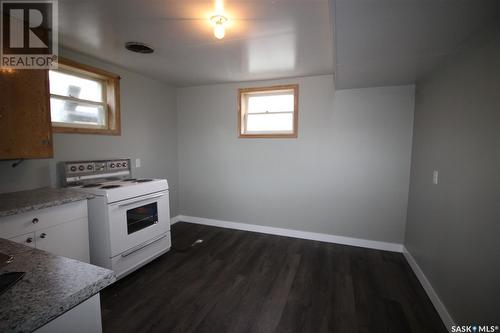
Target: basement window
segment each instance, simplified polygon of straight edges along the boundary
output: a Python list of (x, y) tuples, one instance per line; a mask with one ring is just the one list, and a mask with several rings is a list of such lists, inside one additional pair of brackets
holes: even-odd
[(240, 138), (296, 138), (298, 127), (298, 85), (285, 85), (279, 86), (239, 89), (238, 98), (238, 129)]
[(120, 135), (119, 79), (119, 76), (105, 71), (65, 59), (59, 59), (58, 70), (49, 70), (50, 102), (53, 132), (74, 133), (103, 134)]

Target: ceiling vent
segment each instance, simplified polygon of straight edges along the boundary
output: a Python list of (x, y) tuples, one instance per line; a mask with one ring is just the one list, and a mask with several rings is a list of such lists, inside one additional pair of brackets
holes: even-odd
[(143, 43), (137, 42), (128, 42), (126, 43), (125, 44), (125, 48), (128, 50), (133, 52), (147, 54), (152, 53), (155, 51), (151, 47)]

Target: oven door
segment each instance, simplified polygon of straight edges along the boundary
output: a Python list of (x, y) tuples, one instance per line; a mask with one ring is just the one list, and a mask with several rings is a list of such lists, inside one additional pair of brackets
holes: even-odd
[(170, 217), (169, 208), (168, 191), (163, 191), (121, 201), (108, 205), (108, 210), (110, 225), (110, 236), (111, 250), (112, 258), (130, 249), (141, 245), (150, 243), (152, 239), (157, 239), (170, 230)]

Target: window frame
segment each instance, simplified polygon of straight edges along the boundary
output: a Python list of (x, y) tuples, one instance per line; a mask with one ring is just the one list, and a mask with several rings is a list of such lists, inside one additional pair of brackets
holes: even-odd
[[(261, 87), (242, 88), (238, 89), (238, 96), (237, 101), (238, 105), (237, 128), (239, 138), (298, 138), (298, 104), (299, 84), (290, 84), (288, 85), (280, 85)], [(244, 95), (254, 93), (263, 93), (277, 91), (275, 92), (284, 91), (289, 91), (293, 90), (294, 99), (293, 122), (293, 129), (291, 133), (287, 132), (286, 133), (275, 131), (277, 132), (263, 133), (245, 133), (244, 130), (246, 126), (246, 118), (247, 114), (246, 110), (243, 110), (242, 104), (244, 100)]]
[[(100, 128), (80, 126), (68, 124), (64, 126), (58, 126), (59, 123), (51, 121), (52, 127), (52, 131), (56, 133), (100, 134), (105, 135), (121, 135), (120, 96), (120, 76), (94, 67), (79, 63), (75, 61), (59, 57), (58, 60), (58, 71), (65, 74), (76, 75), (83, 78), (96, 79), (103, 81), (103, 103), (76, 99), (74, 101), (97, 105), (104, 105), (106, 110), (106, 127)], [(50, 81), (49, 84), (49, 101), (52, 97), (71, 101), (71, 97), (57, 95), (50, 93)]]

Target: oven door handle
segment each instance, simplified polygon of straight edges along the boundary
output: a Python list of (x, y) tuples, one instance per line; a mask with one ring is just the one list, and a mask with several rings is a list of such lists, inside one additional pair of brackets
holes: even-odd
[(165, 195), (167, 193), (165, 192), (161, 192), (155, 194), (141, 197), (139, 200), (135, 200), (130, 202), (122, 203), (124, 204), (119, 204), (118, 207), (120, 208), (128, 206), (145, 201), (151, 199), (157, 198)]
[(148, 246), (166, 237), (167, 235), (168, 234), (164, 234), (154, 238), (144, 243), (140, 244), (121, 254), (121, 257), (126, 257)]

